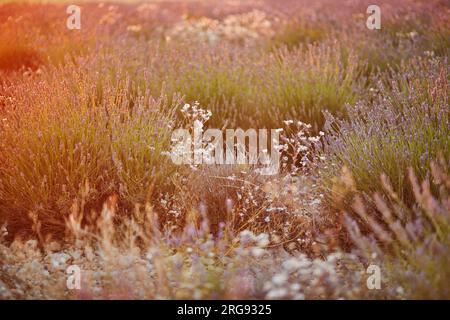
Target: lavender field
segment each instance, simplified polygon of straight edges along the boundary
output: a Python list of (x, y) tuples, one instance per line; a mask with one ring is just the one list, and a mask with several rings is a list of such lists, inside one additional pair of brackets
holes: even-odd
[[(450, 5), (448, 1), (382, 0), (256, 0), (136, 1), (102, 2), (94, 1), (61, 1), (0, 1), (0, 299), (450, 299), (450, 114), (449, 99)], [(207, 133), (222, 134), (224, 138), (215, 144), (206, 138)], [(374, 4), (380, 9), (378, 23), (376, 13), (367, 9)], [(236, 133), (229, 141), (226, 132)], [(186, 137), (181, 144), (176, 134)]]

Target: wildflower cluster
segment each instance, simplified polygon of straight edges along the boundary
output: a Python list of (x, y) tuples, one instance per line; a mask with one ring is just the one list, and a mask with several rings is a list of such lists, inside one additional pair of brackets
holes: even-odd
[(226, 16), (222, 21), (205, 17), (195, 20), (185, 20), (177, 24), (170, 29), (166, 31), (165, 36), (166, 41), (173, 41), (183, 39), (189, 39), (192, 41), (206, 42), (212, 44), (217, 44), (223, 41), (238, 43), (251, 43), (261, 38), (267, 38), (273, 36), (272, 23), (264, 12), (258, 10), (254, 10), (247, 13), (231, 15)]

